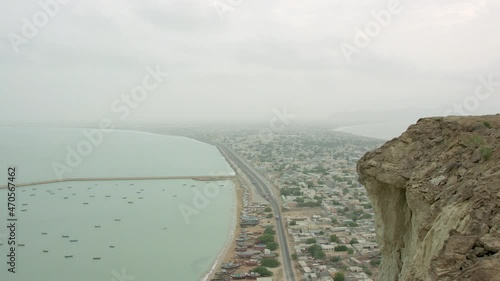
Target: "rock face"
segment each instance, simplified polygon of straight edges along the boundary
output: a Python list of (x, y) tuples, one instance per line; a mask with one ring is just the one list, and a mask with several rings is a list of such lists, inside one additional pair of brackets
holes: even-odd
[(449, 280), (500, 281), (500, 115), (495, 116), (431, 118), (421, 119), (401, 136), (390, 141), (380, 148), (365, 155), (358, 163), (358, 171), (361, 183), (366, 187), (374, 208), (378, 242), (382, 253), (382, 260), (379, 280), (387, 281), (406, 280)]

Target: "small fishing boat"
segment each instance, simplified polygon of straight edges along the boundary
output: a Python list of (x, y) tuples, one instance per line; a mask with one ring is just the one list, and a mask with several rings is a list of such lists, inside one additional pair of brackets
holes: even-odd
[(93, 198), (96, 196), (94, 195), (89, 196), (92, 198)]
[(45, 232), (40, 233), (43, 235), (47, 235), (47, 233)]
[(113, 219), (116, 221), (121, 221), (121, 219)]
[(122, 197), (122, 199), (127, 199), (127, 197)]
[(106, 195), (106, 198), (112, 197), (110, 195)]
[(78, 240), (70, 240), (70, 242), (78, 242)]
[(22, 209), (21, 212), (26, 212), (28, 210), (26, 209)]
[(19, 247), (24, 247), (26, 245), (24, 244), (19, 244), (18, 243)]
[(43, 250), (44, 253), (48, 253), (48, 250)]
[(65, 258), (72, 258), (74, 256), (72, 255), (66, 255)]
[(112, 245), (108, 246), (111, 248), (115, 248), (116, 247)]
[(83, 205), (88, 205), (89, 203), (88, 202), (84, 202)]
[(177, 195), (173, 195), (173, 197), (177, 197)]
[(93, 257), (93, 260), (100, 260), (102, 258), (100, 257)]
[(133, 201), (128, 201), (128, 204), (133, 204)]
[(97, 228), (100, 228), (102, 226), (99, 225), (97, 225), (93, 227)]
[(68, 199), (68, 197), (64, 197), (63, 199)]
[(67, 235), (62, 235), (62, 238), (69, 238), (69, 236)]

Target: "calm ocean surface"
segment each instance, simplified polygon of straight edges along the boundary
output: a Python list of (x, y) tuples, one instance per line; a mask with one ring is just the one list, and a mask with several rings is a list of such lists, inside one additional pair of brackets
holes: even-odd
[[(133, 181), (104, 181), (59, 182), (18, 188), (16, 193), (17, 231), (17, 243), (26, 245), (17, 247), (16, 275), (7, 271), (7, 210), (7, 190), (0, 189), (0, 257), (0, 280), (25, 281), (77, 281), (98, 280), (111, 281), (200, 280), (210, 269), (228, 240), (235, 221), (235, 193), (233, 183), (228, 180), (210, 182), (191, 180), (151, 180)], [(185, 176), (229, 175), (234, 173), (215, 147), (191, 139), (133, 132), (117, 131), (104, 136), (104, 141), (89, 154), (66, 178)], [(83, 138), (80, 129), (40, 129), (24, 128), (20, 129), (2, 128), (0, 132), (0, 162), (4, 176), (0, 175), (0, 186), (7, 183), (7, 166), (13, 164), (18, 166), (17, 182), (30, 182), (55, 179), (51, 165), (55, 161), (65, 164), (66, 146), (76, 146)]]
[(407, 122), (393, 122), (389, 123), (366, 124), (343, 127), (335, 129), (335, 131), (339, 131), (367, 137), (375, 138), (385, 140), (389, 140), (399, 136), (407, 130), (411, 123)]

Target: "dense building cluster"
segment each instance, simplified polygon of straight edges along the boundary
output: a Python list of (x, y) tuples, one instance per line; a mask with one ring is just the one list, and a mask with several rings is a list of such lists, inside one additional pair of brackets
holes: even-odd
[(214, 139), (227, 145), (257, 168), (280, 192), (284, 220), (287, 226), (292, 257), (296, 262), (297, 272), (301, 274), (303, 280), (372, 280), (376, 278), (380, 255), (376, 241), (372, 207), (365, 190), (357, 181), (356, 163), (366, 152), (381, 145), (382, 141), (331, 131), (307, 129), (290, 129), (263, 135), (260, 130), (233, 130), (210, 136)]

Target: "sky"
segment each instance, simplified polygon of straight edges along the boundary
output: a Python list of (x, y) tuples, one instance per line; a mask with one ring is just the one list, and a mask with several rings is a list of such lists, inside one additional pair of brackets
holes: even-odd
[(459, 0), (430, 1), (364, 0), (354, 1), (322, 0), (76, 0), (1, 0), (0, 8), (0, 124), (23, 123), (99, 122), (104, 117), (120, 122), (182, 123), (211, 122), (267, 122), (279, 115), (293, 116), (294, 120), (321, 122), (361, 113), (368, 121), (372, 116), (394, 118), (394, 112), (409, 113), (410, 117), (434, 115), (474, 115), (500, 113), (500, 0), (463, 1)]

